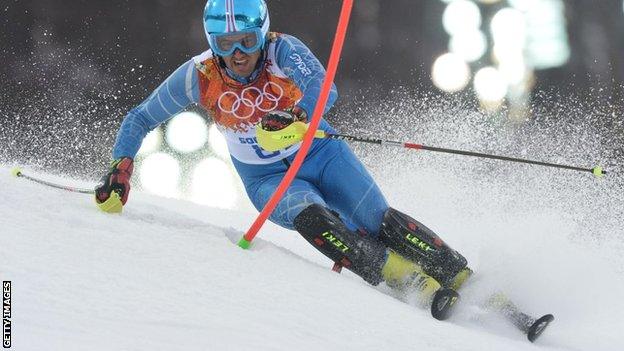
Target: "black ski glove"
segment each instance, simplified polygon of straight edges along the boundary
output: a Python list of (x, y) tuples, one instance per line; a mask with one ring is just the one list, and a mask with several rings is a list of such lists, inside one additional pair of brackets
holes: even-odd
[(282, 111), (277, 110), (269, 113), (262, 118), (261, 124), (261, 128), (267, 131), (276, 131), (281, 130), (287, 127), (292, 123), (297, 121), (306, 122), (307, 118), (307, 114), (304, 110), (297, 106), (293, 107), (293, 108)]

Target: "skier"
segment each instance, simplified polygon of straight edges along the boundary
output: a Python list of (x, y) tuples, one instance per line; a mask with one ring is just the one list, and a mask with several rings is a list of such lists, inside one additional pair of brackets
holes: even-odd
[[(297, 121), (307, 121), (317, 102), (325, 71), (316, 57), (302, 42), (293, 36), (269, 31), (270, 21), (265, 0), (208, 0), (204, 13), (204, 27), (210, 49), (182, 65), (143, 102), (127, 114), (117, 135), (111, 166), (96, 189), (96, 203), (105, 212), (119, 212), (128, 199), (134, 158), (145, 135), (192, 103), (203, 106), (226, 138), (232, 161), (245, 186), (248, 196), (257, 209), (261, 210), (275, 191), (299, 148), (300, 143), (272, 153), (261, 148), (256, 139), (256, 131), (259, 127), (266, 132), (278, 131)], [(470, 274), (466, 259), (448, 246), (432, 231), (407, 215), (389, 206), (374, 180), (344, 141), (316, 139), (298, 174), (269, 219), (282, 227), (297, 231), (316, 248), (333, 261), (349, 269), (374, 286), (384, 281), (394, 288), (418, 292), (423, 302), (431, 299), (434, 293), (442, 287), (458, 288)], [(331, 108), (338, 96), (335, 85), (331, 91), (325, 112)], [(336, 131), (323, 118), (319, 128), (329, 132)]]

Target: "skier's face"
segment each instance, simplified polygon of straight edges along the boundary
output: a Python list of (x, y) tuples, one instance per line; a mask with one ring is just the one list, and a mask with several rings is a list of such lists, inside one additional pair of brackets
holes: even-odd
[(228, 68), (231, 70), (237, 75), (241, 77), (249, 77), (253, 72), (260, 57), (261, 51), (259, 50), (251, 54), (247, 54), (238, 49), (237, 48), (232, 55), (223, 57), (223, 60)]

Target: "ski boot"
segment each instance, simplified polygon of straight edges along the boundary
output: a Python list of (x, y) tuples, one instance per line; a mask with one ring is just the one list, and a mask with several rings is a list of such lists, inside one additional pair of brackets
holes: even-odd
[(450, 288), (456, 291), (460, 291), (459, 290), (470, 277), (472, 276), (473, 272), (469, 267), (464, 267), (460, 272), (455, 275), (450, 282)]
[(348, 229), (337, 214), (318, 204), (313, 204), (304, 209), (294, 220), (294, 227), (306, 240), (327, 257), (341, 266), (350, 270), (372, 285), (377, 285), (384, 280), (382, 270), (387, 261), (388, 250), (383, 243), (368, 236), (362, 236)]
[(394, 290), (401, 293), (408, 294), (416, 293), (417, 303), (423, 307), (430, 304), (433, 299), (434, 294), (441, 288), (441, 284), (433, 278), (425, 273), (420, 266), (404, 258), (393, 251), (389, 251), (387, 260), (382, 269), (382, 274), (386, 284)]
[(467, 266), (467, 260), (460, 254), (445, 243), (431, 230), (411, 217), (390, 207), (385, 214), (380, 233), (380, 238), (386, 246), (407, 259), (417, 263), (425, 273), (437, 280), (445, 288), (450, 288), (457, 290), (473, 272)]
[[(387, 285), (397, 291), (409, 296), (416, 296), (415, 302), (420, 306), (424, 308), (430, 306), (431, 313), (433, 317), (439, 320), (444, 320), (449, 317), (454, 306), (459, 298), (459, 294), (454, 290), (449, 288), (445, 288), (436, 280), (424, 272), (420, 266), (389, 250), (388, 258), (383, 268), (382, 273)], [(414, 300), (407, 297), (407, 300)]]
[[(408, 259), (388, 248), (380, 241), (367, 236), (361, 236), (354, 232), (350, 231), (335, 213), (320, 205), (314, 204), (303, 210), (294, 220), (294, 226), (302, 236), (322, 253), (333, 261), (355, 273), (372, 285), (377, 285), (384, 281), (392, 288), (399, 292), (416, 293), (417, 303), (422, 306), (431, 305), (431, 312), (434, 317), (441, 320), (448, 318), (451, 310), (459, 296), (453, 289), (445, 287), (434, 277), (429, 274), (418, 264)], [(457, 286), (461, 285), (469, 274), (455, 274), (451, 282)]]
[(430, 302), (433, 295), (442, 286), (438, 281), (423, 271), (419, 265), (390, 250), (380, 241), (367, 236), (362, 236), (348, 229), (337, 214), (320, 205), (314, 204), (303, 210), (294, 220), (294, 226), (302, 236), (322, 253), (333, 261), (354, 272), (372, 285), (377, 285), (383, 281), (392, 288), (398, 291), (416, 290), (424, 301)]

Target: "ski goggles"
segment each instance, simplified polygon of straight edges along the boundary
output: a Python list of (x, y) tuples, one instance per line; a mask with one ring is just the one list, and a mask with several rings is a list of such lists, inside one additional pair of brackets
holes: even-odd
[(264, 44), (264, 40), (261, 28), (254, 28), (236, 32), (219, 34), (210, 34), (210, 43), (212, 51), (219, 56), (230, 56), (238, 49), (247, 54), (251, 54), (261, 49)]

